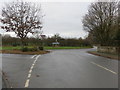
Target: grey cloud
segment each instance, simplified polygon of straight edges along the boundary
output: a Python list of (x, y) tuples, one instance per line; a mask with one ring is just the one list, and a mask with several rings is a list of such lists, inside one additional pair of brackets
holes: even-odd
[[(47, 15), (43, 18), (45, 18), (44, 21), (44, 26), (43, 30), (45, 34), (51, 34), (49, 35), (56, 33), (60, 33), (60, 35), (69, 37), (69, 36), (76, 37), (82, 37), (86, 36), (86, 32), (83, 31), (82, 22), (81, 24), (82, 20), (82, 19), (85, 14), (86, 12), (87, 14), (87, 10), (90, 3), (88, 2), (84, 3), (86, 2), (77, 2), (73, 3), (65, 2), (67, 3), (63, 2), (65, 3), (61, 2), (63, 3), (42, 3), (43, 7), (43, 12)], [(78, 34), (79, 33), (81, 34)]]

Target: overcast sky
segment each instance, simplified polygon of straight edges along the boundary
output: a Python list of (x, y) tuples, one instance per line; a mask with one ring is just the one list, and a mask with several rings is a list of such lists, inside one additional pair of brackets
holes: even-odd
[[(68, 38), (68, 37), (72, 38), (74, 37), (78, 38), (81, 37), (83, 38), (87, 36), (87, 31), (86, 33), (83, 29), (82, 22), (83, 17), (87, 12), (89, 6), (91, 2), (43, 2), (41, 3), (42, 7), (42, 11), (44, 15), (45, 14), (44, 18), (43, 19), (43, 26), (42, 31), (43, 29), (43, 34), (48, 35), (46, 36), (51, 36), (55, 34), (55, 33), (59, 33), (61, 37), (62, 36)], [(1, 6), (0, 4), (0, 8), (1, 10), (3, 3), (4, 5), (4, 2), (0, 2)], [(14, 33), (9, 33), (13, 36), (15, 36)], [(0, 33), (6, 33), (2, 31), (4, 30), (1, 30)], [(5, 2), (8, 2), (8, 0), (5, 0)]]

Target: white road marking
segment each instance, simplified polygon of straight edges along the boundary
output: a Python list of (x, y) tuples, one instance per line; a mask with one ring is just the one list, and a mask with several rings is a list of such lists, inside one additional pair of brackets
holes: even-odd
[(33, 64), (35, 65), (35, 61)]
[(29, 72), (30, 73), (33, 71), (30, 69)]
[(30, 58), (33, 58), (38, 55), (34, 55)]
[(31, 76), (31, 74), (28, 74), (28, 78), (32, 77)]
[(108, 71), (114, 74), (118, 74), (117, 73), (109, 69), (98, 64), (94, 62), (90, 62), (95, 65)]
[(33, 63), (35, 66), (36, 61), (34, 61)]
[(35, 66), (31, 66), (30, 70), (32, 70), (34, 67)]
[(28, 87), (29, 85), (30, 79), (27, 79), (26, 84), (25, 82), (25, 87)]
[(31, 74), (35, 65), (36, 62), (39, 57), (40, 56), (42, 55), (37, 55), (39, 56), (36, 55), (35, 55), (30, 58), (35, 58), (33, 57), (37, 56), (36, 57), (30, 68), (29, 73), (27, 77), (27, 79), (25, 83), (25, 87), (24, 85), (25, 88), (29, 87), (29, 85)]
[(42, 55), (38, 55), (35, 59), (37, 60), (39, 57), (40, 56)]
[(36, 65), (34, 64), (33, 62), (32, 66)]

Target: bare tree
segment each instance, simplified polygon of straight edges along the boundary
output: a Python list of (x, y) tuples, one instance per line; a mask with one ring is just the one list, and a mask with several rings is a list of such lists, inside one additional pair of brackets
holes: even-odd
[[(116, 40), (120, 40), (120, 0), (118, 3), (118, 16), (116, 18), (117, 23), (116, 24), (117, 29), (116, 36)], [(120, 46), (120, 41), (119, 44)]]
[(41, 39), (41, 34), (42, 36), (43, 31), (36, 30), (33, 34), (36, 39)]
[(35, 4), (28, 2), (24, 2), (20, 1), (22, 2), (16, 1), (18, 2), (13, 2), (6, 4), (4, 8), (2, 10), (2, 16), (1, 21), (4, 25), (1, 26), (1, 28), (6, 30), (6, 32), (11, 32), (9, 31), (15, 32), (16, 35), (21, 39), (22, 45), (23, 47), (24, 45), (24, 41), (28, 34), (28, 33), (32, 33), (33, 34), (37, 28), (37, 30), (39, 29), (40, 31), (42, 27), (42, 23), (41, 19), (42, 21), (41, 7), (39, 7)]
[(94, 38), (97, 43), (102, 45), (106, 45), (110, 44), (111, 40), (114, 38), (115, 28), (116, 18), (115, 20), (117, 13), (117, 2), (95, 2), (97, 3), (92, 3), (89, 9), (87, 14), (84, 17), (83, 22), (84, 30), (85, 30), (90, 33), (91, 33), (91, 34)]

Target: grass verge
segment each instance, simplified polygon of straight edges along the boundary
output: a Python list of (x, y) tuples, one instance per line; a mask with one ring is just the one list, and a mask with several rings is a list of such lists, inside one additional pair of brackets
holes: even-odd
[[(9, 46), (2, 46), (4, 47), (0, 47), (0, 53), (4, 53), (13, 54), (31, 54), (29, 55), (38, 54), (45, 54), (51, 52), (46, 50), (48, 50), (59, 49), (83, 49), (92, 48), (90, 46), (84, 47), (53, 47), (45, 46), (44, 48), (45, 50), (43, 51), (32, 51), (22, 52), (21, 50), (21, 46), (15, 46), (17, 47)], [(34, 46), (27, 46), (27, 48), (34, 48)]]
[(50, 50), (55, 49), (83, 49), (92, 48), (90, 46), (82, 47), (62, 47), (64, 46), (60, 47), (50, 47), (47, 46), (43, 48), (47, 50), (52, 49)]
[[(1, 48), (0, 46), (0, 50), (20, 50), (21, 48), (21, 46), (15, 46), (17, 47), (9, 46), (2, 46)], [(27, 46), (28, 48), (32, 48), (32, 46)]]
[[(21, 50), (21, 46), (15, 46), (17, 47), (9, 46), (2, 46), (4, 47), (0, 47), (0, 53), (4, 53), (13, 54), (26, 54), (30, 55), (39, 54), (45, 54), (51, 52), (49, 51), (32, 51), (22, 52)], [(29, 48), (33, 48), (33, 46), (26, 46)]]
[(88, 53), (95, 55), (104, 57), (117, 60), (120, 60), (120, 56), (117, 55), (119, 54), (114, 54), (106, 53), (102, 53), (95, 51), (88, 51)]
[(30, 52), (32, 51), (23, 52), (20, 50), (1, 50), (1, 54), (2, 53), (15, 54), (26, 54), (31, 55), (38, 54), (36, 55), (41, 54), (45, 54), (51, 52), (49, 51), (38, 51)]
[[(82, 49), (91, 48), (91, 46), (81, 47), (53, 47), (45, 46), (44, 48), (45, 50), (52, 49)], [(17, 47), (9, 46), (2, 46), (4, 47), (0, 47), (0, 50), (20, 50), (21, 48), (21, 46), (15, 46)], [(26, 46), (29, 48), (33, 48), (33, 46)]]

